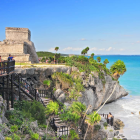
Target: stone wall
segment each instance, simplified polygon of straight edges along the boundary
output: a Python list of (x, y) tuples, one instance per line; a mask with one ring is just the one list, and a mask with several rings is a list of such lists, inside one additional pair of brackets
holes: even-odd
[(30, 30), (27, 28), (16, 28), (6, 27), (6, 40), (29, 40), (30, 42), (31, 35)]
[(34, 44), (31, 40), (30, 42), (31, 33), (29, 29), (25, 28), (16, 28), (6, 27), (6, 40), (5, 40), (1, 42), (0, 43), (0, 54), (2, 57), (2, 59), (6, 59), (6, 61), (9, 54), (16, 57), (14, 59), (19, 62), (28, 62), (37, 63), (39, 62), (38, 57), (36, 53), (35, 46), (34, 48)]

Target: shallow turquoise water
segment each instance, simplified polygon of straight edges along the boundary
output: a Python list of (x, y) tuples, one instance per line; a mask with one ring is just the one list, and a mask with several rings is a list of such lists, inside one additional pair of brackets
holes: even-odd
[[(140, 95), (140, 55), (133, 56), (129, 55), (125, 56), (127, 55), (102, 55), (100, 56), (102, 61), (102, 62), (107, 58), (109, 60), (109, 64), (107, 64), (107, 67), (110, 68), (110, 67), (115, 61), (120, 60), (124, 61), (125, 65), (126, 65), (127, 71), (124, 75), (120, 77), (119, 82), (120, 80), (120, 85), (121, 85), (128, 91), (130, 95), (136, 95), (136, 96)], [(95, 59), (99, 56), (94, 56), (94, 60)]]

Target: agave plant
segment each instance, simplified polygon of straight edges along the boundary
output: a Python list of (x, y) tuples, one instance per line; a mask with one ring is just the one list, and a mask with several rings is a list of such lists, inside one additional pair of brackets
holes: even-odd
[(92, 114), (88, 115), (87, 116), (86, 120), (84, 121), (86, 122), (90, 125), (94, 125), (94, 124), (99, 122), (101, 120), (101, 116), (97, 113), (96, 112), (95, 110)]
[(46, 113), (47, 115), (54, 114), (58, 114), (59, 108), (59, 104), (56, 102), (50, 101), (46, 108), (45, 114)]

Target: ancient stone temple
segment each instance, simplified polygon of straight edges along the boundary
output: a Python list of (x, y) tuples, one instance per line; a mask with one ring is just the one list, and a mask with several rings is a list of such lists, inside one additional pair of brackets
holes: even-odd
[(7, 59), (10, 53), (13, 56), (17, 63), (18, 62), (26, 62), (37, 63), (39, 62), (38, 59), (34, 45), (34, 44), (31, 40), (31, 33), (29, 29), (27, 28), (18, 28), (6, 27), (6, 39), (3, 41), (1, 42), (0, 40), (0, 54), (2, 57), (2, 59), (7, 60)]

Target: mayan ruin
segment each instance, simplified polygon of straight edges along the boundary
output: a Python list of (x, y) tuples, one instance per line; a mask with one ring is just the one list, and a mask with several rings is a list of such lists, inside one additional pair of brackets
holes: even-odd
[(13, 56), (17, 63), (18, 62), (23, 62), (34, 63), (38, 63), (38, 56), (37, 56), (34, 44), (31, 40), (31, 33), (29, 29), (27, 28), (18, 28), (6, 27), (6, 32), (5, 30), (6, 35), (6, 39), (1, 42), (0, 40), (0, 54), (3, 60), (4, 58), (6, 61), (10, 53)]

